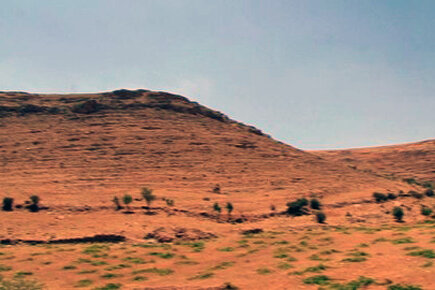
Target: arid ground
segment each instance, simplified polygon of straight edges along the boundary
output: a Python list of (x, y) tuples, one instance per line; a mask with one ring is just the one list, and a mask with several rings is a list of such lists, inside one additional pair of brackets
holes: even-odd
[[(435, 140), (412, 144), (333, 151), (303, 151), (275, 140), (258, 129), (233, 120), (223, 114), (179, 96), (162, 92), (118, 90), (113, 92), (90, 94), (53, 95), (16, 92), (0, 92), (0, 168), (1, 198), (13, 198), (12, 211), (0, 210), (0, 289), (335, 289), (435, 289), (435, 221), (434, 217), (435, 201), (431, 188), (435, 182)], [(151, 189), (155, 199), (148, 204), (142, 195), (143, 188)], [(293, 212), (291, 203), (304, 197), (308, 202)], [(397, 206), (403, 210), (402, 222), (393, 215)], [(31, 196), (39, 196), (37, 210), (32, 210)], [(131, 203), (124, 205), (125, 194), (132, 197)], [(120, 208), (116, 208), (114, 197), (118, 197)], [(327, 218), (319, 222), (322, 213)]]

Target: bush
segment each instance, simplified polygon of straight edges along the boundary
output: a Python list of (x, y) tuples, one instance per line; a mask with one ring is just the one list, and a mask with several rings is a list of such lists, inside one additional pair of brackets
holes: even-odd
[(402, 219), (404, 215), (403, 209), (400, 207), (397, 206), (393, 208), (393, 212), (392, 213), (394, 217), (397, 221), (402, 221)]
[(428, 189), (425, 191), (425, 195), (429, 197), (433, 197), (434, 195), (434, 191), (432, 189)]
[(398, 196), (393, 193), (388, 193), (387, 196), (387, 198), (393, 200), (397, 198), (397, 197)]
[(154, 196), (151, 189), (144, 187), (146, 188), (143, 188), (141, 193), (147, 204), (148, 210), (151, 204), (156, 198), (155, 194)]
[(233, 206), (232, 203), (228, 202), (226, 205), (226, 209), (227, 209), (229, 216), (233, 210)]
[(316, 210), (320, 210), (321, 206), (321, 204), (319, 200), (314, 198), (315, 199), (311, 199), (310, 202), (310, 206), (311, 208)]
[(429, 189), (433, 189), (434, 187), (432, 182), (427, 181), (423, 183), (422, 186)]
[(295, 216), (300, 216), (308, 213), (307, 212), (306, 206), (308, 205), (308, 200), (305, 198), (301, 198), (297, 200), (296, 201), (287, 203), (287, 214)]
[(5, 197), (3, 200), (2, 210), (5, 211), (12, 211), (13, 209), (13, 203), (14, 199), (9, 197)]
[(133, 200), (132, 196), (127, 194), (123, 196), (123, 201), (124, 203), (127, 207), (129, 210), (129, 205)]
[(39, 207), (39, 203), (40, 199), (39, 196), (35, 195), (32, 195), (30, 198), (31, 203), (30, 204), (28, 207), (31, 212), (38, 212), (40, 208)]
[(115, 196), (112, 201), (114, 202), (116, 209), (117, 210), (123, 209), (122, 208), (122, 207), (120, 203), (119, 198), (116, 196)]
[(395, 284), (388, 287), (387, 290), (422, 290), (422, 288), (418, 286), (411, 285)]
[(403, 181), (409, 184), (414, 185), (418, 185), (418, 182), (413, 178), (407, 178), (403, 179)]
[(322, 212), (317, 212), (316, 215), (316, 219), (318, 223), (324, 223), (326, 219), (326, 215)]
[(214, 203), (213, 208), (214, 212), (215, 210), (219, 215), (221, 211), (221, 208), (217, 202), (215, 203)]
[(430, 216), (432, 213), (432, 209), (431, 209), (427, 207), (423, 206), (421, 209), (421, 214), (425, 216)]
[(425, 196), (424, 195), (415, 191), (412, 191), (412, 190), (408, 192), (411, 196), (417, 199), (421, 199)]
[(374, 198), (377, 203), (379, 203), (387, 201), (388, 199), (387, 195), (383, 194), (384, 193), (374, 192), (373, 195)]
[(169, 206), (174, 206), (174, 200), (170, 199), (165, 199), (166, 204)]

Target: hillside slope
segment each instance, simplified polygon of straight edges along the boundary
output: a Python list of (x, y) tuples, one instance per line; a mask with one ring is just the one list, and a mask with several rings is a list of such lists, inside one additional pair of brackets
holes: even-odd
[(311, 153), (315, 154), (330, 161), (346, 163), (359, 169), (372, 171), (380, 174), (386, 176), (398, 177), (400, 179), (407, 179), (411, 178), (423, 184), (428, 181), (435, 184), (435, 139), (420, 142), (387, 146), (340, 150), (312, 151)]
[(211, 194), (215, 185), (219, 184), (224, 195), (218, 198), (236, 201), (239, 209), (250, 211), (255, 209), (266, 210), (273, 203), (284, 203), (291, 198), (315, 194), (336, 201), (370, 196), (373, 191), (395, 191), (407, 189), (407, 185), (358, 171), (278, 142), (254, 128), (237, 122), (220, 113), (207, 108), (180, 96), (160, 92), (119, 90), (113, 92), (92, 94), (54, 95), (19, 93), (0, 93), (0, 181), (3, 193), (20, 199), (36, 193), (48, 204), (69, 205), (98, 204), (109, 205), (113, 196), (128, 193), (138, 194), (141, 187), (148, 186), (158, 191), (160, 195), (174, 198), (177, 203), (189, 208), (205, 209), (210, 207), (210, 202), (202, 200)]

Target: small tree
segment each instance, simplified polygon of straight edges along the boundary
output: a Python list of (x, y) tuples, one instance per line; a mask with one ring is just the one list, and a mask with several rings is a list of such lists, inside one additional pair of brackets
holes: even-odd
[(121, 204), (120, 203), (119, 198), (116, 196), (115, 196), (112, 201), (113, 201), (114, 205), (115, 203), (116, 210), (121, 210), (122, 208)]
[(373, 195), (373, 197), (377, 203), (379, 203), (387, 201), (388, 199), (387, 195), (383, 194), (384, 193), (374, 192)]
[(174, 200), (170, 199), (165, 199), (166, 204), (169, 206), (174, 206)]
[(13, 203), (14, 199), (9, 197), (5, 197), (3, 200), (2, 210), (5, 211), (12, 211), (13, 209)]
[(310, 206), (311, 208), (316, 210), (320, 210), (321, 206), (321, 204), (319, 200), (314, 198), (310, 200)]
[(425, 191), (425, 195), (429, 197), (433, 197), (434, 195), (434, 191), (432, 189), (428, 189)]
[(324, 223), (326, 219), (326, 215), (322, 212), (317, 212), (316, 215), (316, 219), (318, 223)]
[(228, 215), (231, 215), (232, 210), (233, 212), (233, 207), (232, 203), (228, 202), (226, 205), (226, 208), (228, 212)]
[(213, 210), (217, 212), (219, 216), (221, 212), (221, 208), (217, 202), (215, 204), (214, 202), (213, 209)]
[(393, 208), (393, 212), (392, 213), (394, 217), (398, 222), (402, 221), (402, 219), (404, 215), (403, 209), (401, 207), (397, 206)]
[(308, 200), (305, 198), (301, 198), (297, 200), (296, 201), (287, 203), (287, 214), (295, 216), (300, 216), (306, 214), (307, 212), (306, 206), (308, 205)]
[(129, 210), (130, 210), (129, 204), (133, 201), (133, 199), (131, 195), (125, 194), (123, 197), (123, 202), (126, 206), (128, 211)]
[(38, 212), (40, 208), (39, 207), (39, 203), (40, 199), (39, 196), (35, 195), (32, 195), (30, 198), (31, 203), (28, 208), (32, 212)]
[(147, 207), (148, 211), (149, 211), (151, 203), (157, 198), (155, 197), (157, 196), (153, 195), (152, 190), (146, 187), (144, 188), (143, 188), (141, 193), (147, 204)]
[(430, 207), (422, 206), (421, 209), (421, 214), (425, 216), (430, 216), (432, 213), (432, 209), (428, 208)]

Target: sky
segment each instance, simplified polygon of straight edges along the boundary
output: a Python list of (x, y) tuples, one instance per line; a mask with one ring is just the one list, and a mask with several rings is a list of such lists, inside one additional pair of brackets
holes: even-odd
[(180, 0), (118, 0), (29, 0), (9, 1), (1, 0), (0, 21), (0, 90), (39, 92), (97, 92), (125, 88), (141, 88), (173, 92), (225, 113), (234, 119), (257, 127), (277, 139), (302, 149), (328, 149), (371, 146), (418, 141), (435, 137), (435, 1), (371, 0), (284, 0), (245, 1), (233, 0), (200, 1)]

